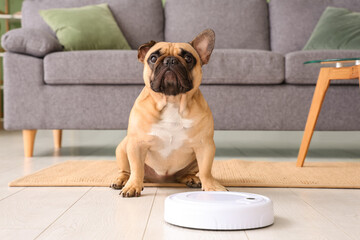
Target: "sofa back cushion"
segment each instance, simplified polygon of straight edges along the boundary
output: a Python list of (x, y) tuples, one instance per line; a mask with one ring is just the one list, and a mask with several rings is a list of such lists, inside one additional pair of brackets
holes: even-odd
[(346, 8), (352, 11), (360, 11), (360, 0), (271, 0), (269, 4), (270, 24), (271, 34), (270, 32), (271, 44), (271, 50), (284, 54), (291, 52), (302, 50), (309, 39), (316, 25), (325, 9), (329, 6)]
[(166, 0), (165, 7), (165, 40), (175, 42), (189, 42), (198, 34), (206, 28), (210, 28), (214, 30), (216, 34), (215, 48), (221, 48), (226, 49), (233, 48), (252, 49), (269, 50), (269, 35), (268, 12), (268, 7), (265, 0), (228, 0), (224, 1), (214, 0)]
[(142, 44), (151, 40), (160, 41), (164, 40), (163, 26), (164, 22), (163, 9), (161, 0), (79, 0), (24, 0), (22, 8), (22, 27), (27, 28), (38, 28), (52, 32), (52, 31), (39, 14), (39, 10), (43, 9), (60, 8), (68, 8), (99, 4), (106, 2), (108, 5), (116, 21), (129, 44), (133, 49), (137, 49)]

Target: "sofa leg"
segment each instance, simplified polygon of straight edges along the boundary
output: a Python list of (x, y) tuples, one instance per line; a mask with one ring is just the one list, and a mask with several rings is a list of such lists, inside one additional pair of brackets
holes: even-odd
[(33, 155), (33, 153), (35, 138), (37, 130), (23, 130), (23, 135), (24, 149), (24, 153), (25, 157), (32, 157)]
[(59, 149), (61, 148), (62, 138), (62, 130), (56, 129), (58, 130), (53, 130), (54, 146), (55, 149)]

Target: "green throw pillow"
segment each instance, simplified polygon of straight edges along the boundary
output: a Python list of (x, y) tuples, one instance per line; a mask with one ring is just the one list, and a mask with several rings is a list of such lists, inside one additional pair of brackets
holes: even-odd
[(56, 34), (59, 41), (64, 47), (64, 50), (84, 50), (107, 49), (131, 49), (127, 41), (118, 26), (107, 4), (101, 4), (97, 5), (94, 5), (76, 8), (51, 9), (39, 11), (40, 15)]
[(327, 7), (320, 18), (310, 38), (305, 46), (303, 50), (338, 49), (360, 49), (360, 13), (350, 11), (346, 9), (342, 8)]

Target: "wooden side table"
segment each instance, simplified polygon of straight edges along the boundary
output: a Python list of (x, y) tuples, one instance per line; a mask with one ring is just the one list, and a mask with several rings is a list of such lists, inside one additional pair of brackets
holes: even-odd
[[(317, 120), (328, 88), (331, 80), (339, 80), (354, 79), (359, 78), (359, 86), (360, 84), (360, 79), (359, 75), (360, 69), (360, 58), (350, 58), (346, 59), (333, 59), (310, 61), (303, 63), (306, 64), (311, 63), (332, 64), (336, 64), (336, 67), (324, 67), (320, 69), (320, 71), (312, 101), (305, 128), (303, 137), (299, 151), (296, 166), (298, 167), (302, 167), (304, 163)], [(343, 67), (343, 63), (349, 63), (354, 65), (347, 67)]]

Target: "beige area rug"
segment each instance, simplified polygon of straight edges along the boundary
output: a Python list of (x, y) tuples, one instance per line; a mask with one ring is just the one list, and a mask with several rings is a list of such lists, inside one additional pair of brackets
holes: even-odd
[[(213, 169), (213, 176), (226, 186), (247, 187), (294, 187), (317, 188), (360, 188), (360, 162), (306, 162), (303, 168), (299, 168), (295, 166), (296, 162), (275, 162), (234, 160), (218, 160), (214, 162)], [(11, 182), (9, 186), (13, 187), (58, 186), (84, 186), (109, 187), (112, 182), (117, 176), (117, 167), (115, 161), (106, 160), (106, 161), (99, 160), (99, 161), (78, 160), (76, 161), (67, 161), (39, 171)], [(146, 183), (145, 186), (155, 186), (182, 187), (186, 185), (175, 183), (160, 184), (158, 183)]]

